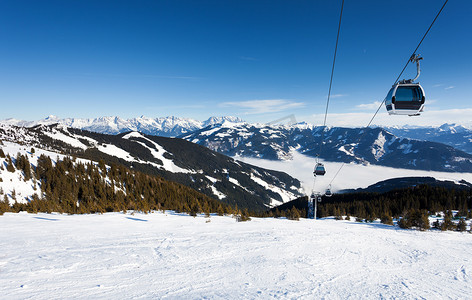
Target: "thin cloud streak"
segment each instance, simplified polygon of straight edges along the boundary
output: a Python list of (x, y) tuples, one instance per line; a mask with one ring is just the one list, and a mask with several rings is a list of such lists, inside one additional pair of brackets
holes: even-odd
[[(372, 125), (383, 126), (403, 126), (407, 125), (414, 126), (439, 126), (446, 123), (463, 125), (472, 129), (472, 121), (470, 117), (472, 114), (472, 108), (460, 109), (439, 110), (429, 111), (427, 109), (419, 116), (412, 116), (389, 115), (386, 111), (381, 109), (372, 123)], [(332, 113), (328, 115), (327, 124), (329, 126), (352, 127), (365, 127), (371, 119), (373, 115), (372, 113), (362, 112), (354, 112), (352, 113)], [(311, 116), (307, 122), (317, 125), (323, 124), (324, 114), (317, 114)]]
[(358, 110), (377, 110), (381, 103), (380, 101), (376, 101), (372, 103), (356, 105), (355, 109)]
[(245, 111), (242, 113), (248, 115), (255, 114), (273, 113), (285, 111), (291, 109), (304, 107), (306, 103), (300, 102), (294, 102), (290, 100), (282, 99), (269, 99), (265, 100), (253, 100), (237, 102), (225, 102), (218, 105), (221, 107), (231, 107), (238, 108)]
[(337, 98), (349, 96), (346, 94), (333, 94), (329, 96), (331, 97), (329, 98)]

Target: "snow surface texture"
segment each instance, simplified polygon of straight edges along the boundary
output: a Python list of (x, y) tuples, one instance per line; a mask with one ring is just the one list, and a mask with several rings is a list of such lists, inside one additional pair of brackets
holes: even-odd
[(333, 192), (346, 189), (365, 188), (380, 181), (400, 177), (433, 177), (439, 180), (445, 180), (458, 182), (462, 179), (472, 183), (472, 173), (446, 172), (439, 172), (419, 170), (403, 169), (371, 165), (353, 164), (345, 164), (320, 160), (324, 164), (326, 171), (325, 176), (316, 176), (316, 182), (314, 183), (313, 169), (316, 164), (316, 158), (310, 157), (292, 150), (291, 154), (293, 159), (289, 161), (277, 161), (243, 157), (233, 157), (243, 162), (264, 168), (281, 171), (286, 173), (302, 182), (302, 186), (307, 194), (310, 194), (313, 187), (315, 184), (315, 191), (324, 192), (327, 188), (340, 168), (341, 169), (332, 184), (331, 188)]
[(292, 221), (284, 219), (253, 219), (249, 222), (237, 223), (233, 218), (213, 216), (209, 219), (202, 216), (193, 217), (166, 212), (162, 213), (128, 215), (117, 213), (101, 215), (17, 214), (8, 213), (0, 217), (0, 292), (3, 299), (164, 299), (252, 299), (256, 298), (307, 299), (466, 299), (471, 297), (472, 275), (472, 260), (470, 254), (472, 235), (468, 233), (404, 230), (377, 223), (368, 224), (328, 219)]

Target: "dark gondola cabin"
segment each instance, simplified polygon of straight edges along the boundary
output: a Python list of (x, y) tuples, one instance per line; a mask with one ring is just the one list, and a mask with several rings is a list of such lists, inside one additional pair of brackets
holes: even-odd
[(412, 116), (419, 115), (423, 111), (425, 100), (425, 95), (423, 89), (419, 83), (397, 83), (392, 87), (388, 93), (385, 101), (386, 109), (390, 115), (407, 115)]
[(314, 175), (317, 176), (321, 176), (325, 175), (326, 172), (323, 164), (321, 163), (317, 163), (314, 170)]
[(330, 189), (328, 188), (325, 193), (326, 198), (327, 197), (331, 197), (332, 195), (332, 193)]

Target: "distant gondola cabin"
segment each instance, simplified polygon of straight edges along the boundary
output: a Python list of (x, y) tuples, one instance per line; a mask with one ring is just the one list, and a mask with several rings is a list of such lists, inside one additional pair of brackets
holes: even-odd
[(317, 163), (314, 170), (314, 175), (317, 176), (321, 176), (325, 175), (326, 172), (325, 169), (324, 165), (321, 163)]

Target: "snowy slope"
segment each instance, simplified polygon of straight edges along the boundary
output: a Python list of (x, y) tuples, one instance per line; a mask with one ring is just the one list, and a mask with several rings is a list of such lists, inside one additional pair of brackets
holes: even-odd
[[(0, 190), (2, 190), (4, 194), (0, 196), (3, 197), (7, 195), (11, 205), (16, 201), (19, 203), (26, 203), (29, 199), (30, 201), (33, 194), (40, 195), (40, 183), (33, 179), (25, 181), (25, 177), (23, 172), (16, 169), (13, 173), (6, 170), (7, 163), (6, 158), (0, 158), (0, 166), (4, 166), (0, 170)], [(37, 165), (38, 158), (42, 155), (45, 155), (51, 158), (52, 162), (55, 163), (58, 159), (62, 160), (65, 156), (62, 154), (38, 148), (34, 148), (34, 153), (31, 152), (32, 147), (29, 147), (15, 143), (5, 141), (0, 144), (0, 147), (3, 151), (5, 155), (10, 155), (13, 161), (14, 161), (18, 153), (27, 157), (33, 168)], [(86, 163), (90, 162), (90, 160), (81, 159), (77, 159), (77, 162)], [(13, 190), (15, 195), (15, 199), (13, 199)]]
[[(69, 128), (64, 125), (40, 125), (30, 128), (0, 125), (0, 140), (6, 141), (20, 145), (29, 145), (24, 147), (28, 149), (32, 146), (54, 153), (68, 153), (76, 156), (95, 161), (102, 159), (109, 165), (117, 163), (151, 175), (158, 175), (166, 179), (186, 185), (213, 198), (234, 206), (256, 210), (264, 210), (268, 207), (272, 207), (294, 199), (302, 195), (303, 191), (300, 187), (300, 182), (284, 173), (263, 169), (246, 164), (237, 162), (231, 158), (184, 140), (146, 135), (138, 132), (124, 133), (116, 135), (107, 135)], [(14, 187), (12, 186), (4, 192), (12, 192)], [(10, 155), (16, 158), (16, 152), (12, 151)], [(0, 177), (6, 171), (0, 169)], [(17, 184), (21, 183), (22, 178), (18, 177)], [(209, 176), (216, 180), (208, 180)], [(57, 155), (51, 154), (53, 159)]]
[(14, 214), (8, 213), (0, 217), (0, 293), (4, 299), (257, 299), (470, 299), (472, 280), (472, 261), (470, 257), (472, 235), (467, 233), (431, 231), (423, 232), (394, 228), (376, 223), (368, 224), (328, 219), (292, 221), (281, 219), (258, 219), (238, 224), (233, 218), (212, 216), (209, 223), (203, 216), (192, 217), (167, 213), (125, 215), (116, 212), (102, 215)]

